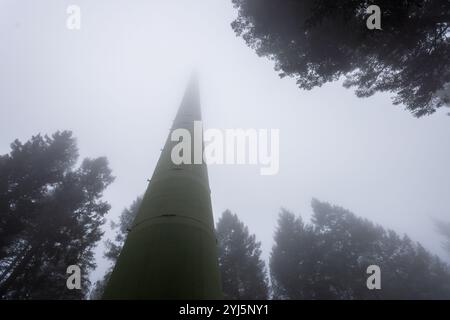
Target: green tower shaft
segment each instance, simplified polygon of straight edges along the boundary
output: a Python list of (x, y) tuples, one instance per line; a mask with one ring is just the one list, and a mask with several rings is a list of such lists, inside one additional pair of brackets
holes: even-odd
[[(103, 299), (222, 299), (220, 275), (218, 266), (217, 253), (207, 168), (206, 163), (198, 164), (174, 164), (171, 159), (172, 148), (179, 142), (171, 141), (171, 134), (175, 129), (184, 128), (190, 132), (192, 139), (192, 161), (194, 156), (194, 121), (201, 121), (201, 114), (197, 80), (193, 78), (190, 82), (182, 101), (144, 197), (142, 203), (103, 295)], [(203, 151), (203, 136), (200, 143)]]

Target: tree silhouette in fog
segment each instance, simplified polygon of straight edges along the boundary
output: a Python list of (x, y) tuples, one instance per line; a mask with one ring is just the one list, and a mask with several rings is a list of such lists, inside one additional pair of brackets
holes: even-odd
[[(113, 180), (106, 158), (84, 159), (79, 167), (75, 167), (78, 157), (76, 142), (70, 131), (56, 132), (51, 137), (38, 135), (23, 143), (17, 140), (11, 144), (11, 152), (0, 157), (0, 297), (16, 299), (82, 299), (89, 288), (88, 272), (95, 267), (93, 260), (93, 248), (102, 235), (100, 227), (104, 222), (104, 216), (110, 208), (109, 204), (102, 200), (102, 193)], [(66, 286), (66, 270), (69, 265), (80, 265), (82, 277), (81, 290), (68, 290)]]
[(103, 256), (110, 261), (111, 267), (107, 269), (102, 279), (96, 282), (89, 298), (94, 300), (101, 299), (106, 285), (110, 277), (114, 267), (118, 259), (128, 233), (137, 214), (142, 201), (142, 197), (138, 197), (130, 206), (129, 208), (125, 208), (120, 215), (118, 223), (112, 222), (111, 224), (111, 228), (116, 230), (114, 241), (108, 240), (105, 241), (106, 249)]
[[(450, 2), (446, 0), (427, 1), (423, 0), (396, 1), (388, 0), (371, 1), (367, 0), (349, 0), (335, 1), (313, 0), (294, 1), (284, 0), (231, 0), (238, 11), (238, 17), (232, 24), (234, 31), (243, 38), (250, 47), (256, 50), (258, 55), (268, 57), (275, 62), (275, 67), (281, 77), (288, 76), (295, 78), (299, 87), (308, 90), (345, 76), (344, 87), (356, 87), (356, 94), (360, 97), (368, 97), (377, 92), (387, 91), (394, 93), (393, 104), (403, 104), (417, 117), (433, 113), (440, 107), (450, 103)], [(372, 4), (377, 4), (381, 9), (382, 30), (370, 30), (366, 27), (367, 9)]]
[(448, 222), (440, 220), (435, 220), (434, 222), (437, 230), (439, 234), (445, 238), (445, 239), (442, 244), (443, 248), (450, 254), (450, 222)]
[(227, 210), (222, 215), (217, 224), (216, 231), (219, 253), (219, 264), (221, 272), (223, 290), (225, 299), (268, 299), (268, 287), (264, 261), (260, 259), (261, 252), (260, 248), (261, 244), (257, 242), (254, 235), (250, 235), (247, 227), (240, 221), (236, 215)]
[[(310, 224), (305, 224), (302, 219), (285, 210), (280, 213), (277, 230), (275, 234), (275, 243), (271, 254), (270, 265), (272, 287), (275, 299), (450, 299), (450, 271), (448, 266), (436, 256), (431, 255), (421, 245), (410, 240), (407, 236), (401, 237), (393, 231), (387, 230), (355, 215), (347, 210), (316, 200), (312, 200), (313, 216)], [(366, 272), (368, 265), (378, 265), (381, 270), (381, 290), (369, 290), (365, 284), (369, 275)]]

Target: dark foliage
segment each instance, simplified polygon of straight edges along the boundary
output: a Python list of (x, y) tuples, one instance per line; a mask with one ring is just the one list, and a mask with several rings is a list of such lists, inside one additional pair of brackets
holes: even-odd
[[(23, 143), (17, 140), (11, 144), (11, 153), (0, 157), (0, 297), (14, 299), (82, 299), (89, 288), (88, 272), (95, 267), (93, 260), (93, 248), (102, 235), (100, 227), (104, 222), (104, 216), (110, 208), (109, 204), (101, 200), (103, 191), (113, 180), (106, 158), (86, 159), (75, 169), (78, 154), (75, 140), (70, 132), (56, 132), (51, 137), (38, 135)], [(82, 290), (68, 290), (66, 286), (66, 270), (69, 265), (79, 265), (82, 272)]]
[(256, 241), (255, 235), (250, 235), (247, 227), (240, 221), (236, 215), (227, 210), (222, 215), (217, 224), (216, 233), (218, 241), (219, 257), (219, 264), (221, 272), (223, 290), (225, 299), (268, 299), (268, 287), (264, 261), (260, 258), (261, 252), (260, 247), (260, 243)]
[[(281, 212), (275, 237), (275, 241), (270, 260), (272, 287), (275, 299), (450, 299), (450, 271), (447, 265), (437, 257), (430, 254), (420, 244), (412, 242), (407, 236), (401, 237), (394, 232), (376, 225), (365, 219), (359, 218), (345, 209), (314, 200), (312, 204), (314, 213), (311, 224), (306, 224), (285, 209)], [(381, 270), (381, 290), (369, 290), (365, 284), (369, 275), (366, 272), (368, 265), (378, 265)]]
[(93, 287), (92, 291), (90, 295), (90, 299), (96, 300), (101, 299), (107, 283), (110, 277), (114, 267), (117, 261), (125, 241), (128, 233), (137, 214), (140, 207), (142, 201), (142, 197), (138, 197), (131, 205), (129, 208), (125, 208), (120, 215), (118, 224), (113, 222), (111, 224), (111, 229), (117, 229), (114, 241), (108, 240), (105, 242), (106, 248), (104, 255), (112, 264), (110, 268), (108, 268), (103, 278), (95, 283)]
[[(308, 90), (345, 76), (344, 87), (356, 87), (357, 97), (368, 97), (377, 92), (389, 91), (394, 93), (394, 104), (404, 104), (408, 110), (418, 117), (432, 113), (450, 101), (450, 0), (407, 0), (403, 1), (381, 0), (376, 1), (364, 0), (347, 0), (337, 1), (315, 0), (231, 0), (238, 11), (238, 17), (232, 24), (234, 31), (243, 38), (250, 47), (256, 50), (257, 54), (272, 59), (281, 77), (290, 76), (295, 78), (299, 87)], [(366, 27), (367, 9), (372, 4), (377, 4), (381, 9), (382, 30), (370, 30)]]

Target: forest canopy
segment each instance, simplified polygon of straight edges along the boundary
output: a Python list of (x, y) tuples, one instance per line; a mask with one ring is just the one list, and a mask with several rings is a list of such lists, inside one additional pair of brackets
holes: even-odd
[[(444, 105), (449, 105), (450, 97), (450, 2), (446, 0), (415, 0), (403, 1), (381, 0), (375, 2), (367, 0), (344, 0), (340, 1), (308, 0), (297, 1), (283, 0), (231, 0), (238, 11), (238, 17), (232, 22), (232, 27), (259, 56), (267, 57), (275, 62), (275, 68), (281, 77), (289, 76), (295, 79), (300, 88), (309, 90), (327, 83), (343, 78), (345, 88), (354, 87), (357, 97), (368, 97), (377, 92), (393, 92), (393, 104), (402, 104), (417, 117), (431, 114)], [(365, 9), (374, 4), (378, 5), (381, 10), (381, 30), (366, 28), (366, 22), (370, 16)]]

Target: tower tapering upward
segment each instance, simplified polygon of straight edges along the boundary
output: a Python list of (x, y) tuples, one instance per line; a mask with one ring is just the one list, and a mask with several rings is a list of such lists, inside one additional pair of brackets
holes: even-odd
[[(171, 130), (161, 154), (137, 215), (105, 290), (103, 299), (218, 299), (222, 297), (219, 271), (207, 169), (206, 163), (175, 165), (171, 159), (172, 148), (179, 142), (171, 142), (171, 134), (175, 129), (182, 128), (187, 129), (191, 135), (192, 159), (194, 152), (194, 121), (201, 121), (201, 114), (197, 78), (192, 77), (174, 121)], [(203, 137), (201, 141), (203, 151)]]

